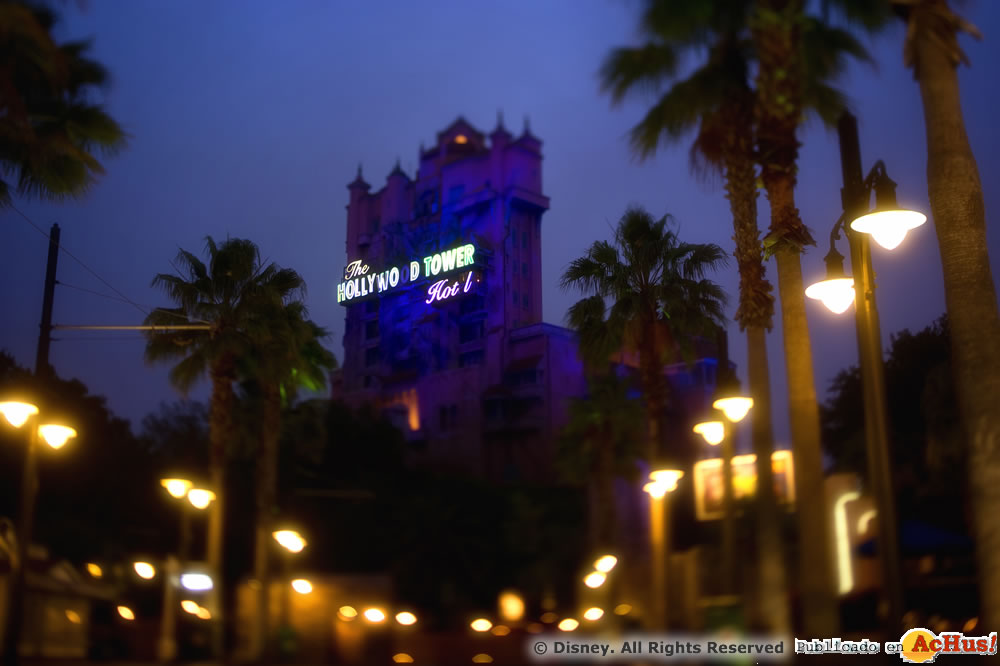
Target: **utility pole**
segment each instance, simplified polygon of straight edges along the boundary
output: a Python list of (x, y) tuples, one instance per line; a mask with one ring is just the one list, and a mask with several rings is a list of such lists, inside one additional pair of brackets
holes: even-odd
[(49, 237), (49, 245), (43, 294), (42, 311), (36, 356), (35, 373), (38, 377), (49, 376), (51, 372), (51, 367), (49, 363), (49, 352), (51, 340), (53, 300), (59, 250), (60, 228), (58, 224), (53, 224)]
[[(20, 516), (16, 531), (16, 555), (11, 561), (6, 611), (7, 615), (4, 636), (3, 658), (5, 666), (17, 666), (19, 659), (19, 647), (24, 624), (25, 598), (27, 593), (26, 572), (29, 566), (35, 507), (38, 489), (37, 451), (38, 447), (37, 425), (32, 419), (25, 456), (22, 477)], [(59, 251), (60, 229), (58, 224), (53, 224), (50, 233), (39, 335), (36, 353), (35, 374), (36, 378), (50, 377), (51, 369), (48, 361), (52, 327), (52, 314), (57, 263)]]
[(894, 486), (892, 480), (883, 356), (879, 318), (875, 296), (875, 279), (871, 257), (869, 234), (858, 232), (850, 228), (851, 221), (868, 212), (870, 192), (864, 184), (856, 117), (846, 111), (839, 120), (838, 129), (843, 180), (842, 199), (845, 216), (844, 231), (849, 243), (856, 293), (856, 322), (864, 400), (865, 424), (869, 478), (877, 505), (878, 552), (882, 566), (884, 598), (887, 606), (887, 630), (890, 640), (900, 634), (904, 600), (904, 591), (899, 567), (900, 561)]

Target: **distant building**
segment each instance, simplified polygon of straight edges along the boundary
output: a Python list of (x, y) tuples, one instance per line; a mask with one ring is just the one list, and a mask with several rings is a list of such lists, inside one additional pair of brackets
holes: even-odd
[[(360, 172), (349, 186), (346, 247), (348, 264), (336, 296), (346, 308), (343, 365), (333, 378), (334, 396), (356, 406), (367, 402), (388, 411), (410, 439), (417, 461), (437, 467), (475, 473), (497, 480), (550, 480), (556, 438), (566, 420), (569, 398), (584, 395), (586, 388), (573, 332), (542, 321), (542, 218), (550, 203), (542, 188), (542, 142), (527, 128), (515, 139), (500, 122), (488, 136), (460, 118), (438, 134), (435, 146), (420, 150), (419, 168), (414, 180), (397, 164), (383, 187), (374, 193)], [(669, 370), (686, 403), (702, 403), (714, 385), (715, 358), (707, 358), (692, 367), (678, 366)]]

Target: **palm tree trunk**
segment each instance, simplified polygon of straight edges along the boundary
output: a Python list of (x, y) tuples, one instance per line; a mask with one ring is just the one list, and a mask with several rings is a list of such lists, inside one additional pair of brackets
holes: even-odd
[(773, 470), (769, 462), (774, 449), (771, 413), (771, 403), (766, 335), (764, 328), (755, 326), (747, 328), (748, 356), (748, 385), (755, 402), (752, 414), (752, 445), (757, 458), (757, 484), (756, 503), (758, 568), (757, 611), (764, 628), (773, 633), (786, 633), (791, 629), (788, 605), (784, 545), (779, 511), (774, 492)]
[(274, 386), (262, 387), (262, 410), (260, 428), (260, 446), (257, 471), (257, 518), (255, 548), (255, 577), (259, 584), (257, 591), (255, 638), (255, 657), (259, 659), (266, 655), (270, 636), (268, 622), (270, 615), (270, 554), (273, 510), (276, 504), (277, 484), (278, 444), (280, 433), (280, 394)]
[(233, 436), (232, 414), (234, 403), (232, 359), (224, 358), (215, 363), (211, 369), (212, 393), (210, 401), (210, 479), (216, 497), (210, 508), (207, 545), (208, 564), (213, 576), (213, 594), (217, 604), (214, 610), (216, 619), (213, 635), (213, 649), (219, 658), (224, 657), (225, 645), (224, 614), (225, 603), (224, 588), (225, 577), (224, 566), (224, 524), (226, 471), (228, 448)]
[(721, 124), (729, 129), (725, 160), (726, 190), (734, 222), (735, 255), (740, 275), (739, 306), (735, 318), (746, 332), (748, 349), (747, 375), (750, 394), (754, 401), (752, 416), (752, 445), (757, 458), (756, 538), (758, 558), (757, 615), (764, 628), (775, 633), (786, 633), (790, 629), (784, 547), (779, 512), (773, 491), (773, 473), (769, 462), (774, 448), (771, 409), (771, 399), (766, 334), (773, 324), (774, 300), (770, 283), (766, 280), (757, 217), (756, 173), (753, 158), (752, 100), (734, 100)]
[(794, 249), (782, 248), (776, 254), (779, 292), (781, 307), (792, 442), (795, 459), (795, 483), (798, 523), (800, 593), (804, 617), (804, 629), (809, 636), (836, 635), (839, 623), (836, 597), (833, 582), (832, 546), (828, 528), (827, 507), (821, 449), (819, 416), (799, 254)]
[(605, 430), (597, 434), (601, 441), (595, 473), (595, 516), (598, 523), (595, 538), (595, 551), (618, 553), (615, 531), (615, 519), (616, 513), (614, 483), (613, 446), (614, 442), (613, 434)]
[(960, 412), (968, 446), (970, 497), (973, 509), (980, 587), (980, 625), (994, 627), (1000, 625), (1000, 515), (1000, 340), (1000, 317), (987, 249), (984, 202), (979, 173), (964, 126), (956, 69), (941, 40), (921, 36), (917, 40), (918, 79), (924, 108), (928, 150), (928, 188), (942, 262), (947, 310), (951, 329), (952, 363)]
[(804, 0), (758, 0), (752, 30), (759, 61), (757, 80), (757, 133), (762, 177), (771, 209), (770, 240), (773, 244), (780, 296), (791, 431), (794, 455), (799, 547), (799, 593), (802, 604), (804, 630), (811, 637), (838, 635), (839, 613), (835, 591), (831, 537), (828, 525), (820, 438), (819, 415), (801, 269), (800, 255), (804, 247), (815, 242), (802, 222), (795, 204), (794, 192), (799, 144), (796, 135), (803, 107), (802, 18), (804, 14)]
[(655, 469), (660, 457), (665, 453), (662, 449), (663, 431), (663, 417), (666, 404), (666, 396), (661, 355), (658, 341), (656, 317), (651, 314), (645, 318), (647, 324), (643, 326), (641, 341), (640, 361), (643, 389), (646, 405), (648, 435), (646, 457), (651, 469)]

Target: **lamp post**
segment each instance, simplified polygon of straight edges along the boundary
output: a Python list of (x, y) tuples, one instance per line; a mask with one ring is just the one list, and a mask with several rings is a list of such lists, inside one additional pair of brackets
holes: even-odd
[[(158, 646), (158, 659), (162, 662), (172, 662), (177, 656), (176, 627), (177, 610), (174, 590), (179, 585), (180, 570), (188, 561), (190, 545), (190, 509), (182, 504), (181, 531), (179, 550), (177, 557), (168, 556), (165, 567), (163, 605), (161, 617), (160, 639)], [(195, 488), (193, 482), (185, 478), (173, 477), (161, 479), (160, 484), (174, 500), (187, 500), (186, 504), (199, 511), (206, 509), (216, 497), (212, 491), (202, 488)]]
[(643, 490), (649, 494), (651, 499), (650, 510), (650, 531), (652, 546), (652, 561), (651, 572), (652, 576), (650, 614), (653, 629), (666, 628), (668, 618), (666, 605), (669, 586), (669, 573), (670, 527), (669, 494), (677, 489), (678, 482), (684, 475), (684, 471), (667, 469), (650, 472), (650, 481), (643, 486)]
[(735, 554), (735, 516), (732, 459), (734, 454), (733, 447), (732, 427), (729, 423), (737, 423), (745, 417), (753, 405), (753, 399), (742, 395), (738, 386), (720, 387), (719, 396), (713, 403), (713, 408), (722, 411), (725, 417), (725, 435), (722, 442), (724, 501), (723, 536), (723, 584), (725, 593), (733, 593), (736, 589)]
[[(830, 233), (831, 248), (825, 260), (827, 264), (827, 280), (811, 285), (806, 291), (807, 296), (821, 301), (836, 314), (844, 313), (853, 301), (856, 306), (856, 326), (865, 410), (865, 426), (868, 467), (877, 507), (878, 546), (883, 576), (883, 591), (887, 608), (887, 630), (891, 636), (899, 635), (904, 596), (899, 567), (899, 553), (894, 488), (892, 482), (883, 358), (869, 236), (885, 249), (892, 250), (900, 244), (908, 231), (924, 223), (927, 217), (918, 212), (899, 209), (896, 200), (895, 183), (888, 177), (884, 163), (878, 161), (863, 180), (856, 118), (844, 112), (838, 125), (843, 180), (842, 199), (844, 212)], [(843, 267), (843, 258), (834, 246), (842, 231), (848, 240), (854, 277), (846, 276)], [(876, 195), (876, 209), (868, 212), (872, 191)]]
[[(285, 551), (284, 558), (285, 580), (282, 586), (283, 590), (281, 612), (281, 630), (287, 633), (291, 633), (290, 620), (290, 608), (291, 598), (289, 590), (292, 584), (290, 573), (291, 555), (300, 553), (306, 546), (307, 542), (298, 531), (291, 529), (283, 529), (272, 532), (272, 537)], [(269, 590), (265, 590), (265, 594), (269, 596)]]
[(78, 435), (74, 429), (66, 426), (43, 422), (40, 417), (38, 407), (30, 402), (12, 400), (0, 402), (0, 411), (9, 425), (19, 429), (27, 425), (28, 439), (22, 478), (20, 517), (16, 532), (16, 542), (12, 559), (7, 599), (3, 657), (5, 666), (16, 666), (19, 658), (19, 644), (24, 620), (26, 571), (29, 558), (38, 488), (37, 452), (39, 437), (53, 449), (59, 449), (70, 439)]

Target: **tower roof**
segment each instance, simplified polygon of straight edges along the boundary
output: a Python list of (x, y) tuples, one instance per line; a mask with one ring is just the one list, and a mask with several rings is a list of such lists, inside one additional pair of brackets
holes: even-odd
[(358, 188), (369, 189), (370, 187), (368, 183), (364, 179), (362, 175), (362, 167), (359, 163), (356, 178), (352, 182), (348, 184), (348, 188)]
[(476, 143), (482, 143), (484, 135), (461, 116), (460, 116), (445, 129), (437, 134), (439, 144), (445, 141), (450, 137), (458, 135), (464, 135), (470, 139), (474, 139)]
[(388, 177), (391, 178), (397, 175), (401, 176), (409, 180), (409, 176), (401, 169), (400, 161), (398, 157), (397, 159), (394, 168), (390, 173)]

